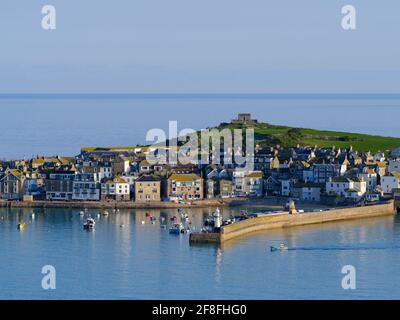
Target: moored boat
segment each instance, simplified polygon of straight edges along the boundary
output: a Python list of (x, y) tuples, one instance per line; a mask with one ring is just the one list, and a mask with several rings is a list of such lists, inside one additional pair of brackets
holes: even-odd
[(183, 223), (174, 223), (169, 229), (169, 233), (172, 234), (179, 234), (184, 232), (184, 228), (182, 224)]
[(279, 246), (275, 247), (276, 246), (271, 246), (270, 249), (272, 251), (283, 251), (288, 250), (288, 246), (284, 244), (280, 244)]
[(95, 220), (92, 218), (88, 218), (84, 224), (83, 226), (85, 230), (87, 230), (94, 229), (95, 225)]

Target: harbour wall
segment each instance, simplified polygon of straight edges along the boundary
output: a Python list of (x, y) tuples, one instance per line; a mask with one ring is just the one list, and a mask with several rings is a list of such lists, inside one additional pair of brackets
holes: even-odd
[(263, 231), (271, 229), (295, 227), (296, 226), (316, 224), (345, 220), (357, 219), (393, 215), (396, 213), (394, 202), (390, 201), (388, 203), (359, 207), (355, 207), (329, 210), (318, 212), (298, 213), (294, 214), (284, 213), (276, 213), (268, 214), (253, 218), (248, 219), (221, 227), (221, 232), (207, 234), (195, 233), (191, 234), (190, 242), (194, 243), (209, 242), (220, 243), (248, 234), (259, 231)]
[(26, 201), (10, 201), (0, 200), (0, 207), (31, 208), (72, 208), (79, 209), (83, 208), (92, 209), (156, 209), (183, 208), (201, 208), (214, 207), (235, 206), (247, 203), (247, 199), (241, 199), (233, 198), (231, 199), (207, 199), (181, 203), (162, 201), (141, 202), (127, 201), (48, 201), (44, 200)]

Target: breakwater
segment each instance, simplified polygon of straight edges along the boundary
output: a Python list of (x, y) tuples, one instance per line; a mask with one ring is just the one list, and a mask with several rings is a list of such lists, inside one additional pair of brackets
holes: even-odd
[(293, 227), (297, 226), (324, 223), (345, 220), (358, 219), (383, 216), (394, 215), (396, 211), (393, 200), (385, 203), (374, 205), (359, 207), (344, 208), (317, 212), (311, 212), (290, 214), (285, 212), (279, 213), (263, 214), (257, 217), (251, 218), (221, 227), (220, 233), (194, 233), (190, 235), (190, 243), (221, 243), (250, 233), (272, 229)]

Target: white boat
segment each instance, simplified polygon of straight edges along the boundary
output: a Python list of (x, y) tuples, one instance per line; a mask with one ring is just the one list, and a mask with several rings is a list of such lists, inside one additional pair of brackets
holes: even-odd
[(83, 216), (84, 215), (84, 211), (80, 211), (79, 214), (81, 216)]
[(169, 229), (169, 233), (172, 234), (179, 234), (184, 232), (184, 228), (182, 224), (183, 223), (174, 223)]
[(85, 230), (89, 230), (94, 229), (95, 225), (95, 220), (92, 218), (88, 218), (84, 224), (83, 226)]
[(103, 215), (106, 216), (110, 215), (109, 214), (109, 212), (105, 210), (104, 212), (103, 210)]

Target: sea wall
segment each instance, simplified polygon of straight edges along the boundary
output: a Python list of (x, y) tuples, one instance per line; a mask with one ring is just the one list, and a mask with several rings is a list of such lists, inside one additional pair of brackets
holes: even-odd
[(225, 226), (221, 228), (221, 233), (220, 242), (222, 242), (253, 232), (277, 228), (284, 228), (304, 225), (324, 223), (335, 221), (356, 219), (391, 215), (395, 215), (395, 209), (393, 201), (382, 204), (368, 206), (347, 208), (318, 212), (313, 212), (298, 214), (280, 213), (267, 215), (249, 219)]
[(122, 209), (157, 209), (180, 208), (193, 208), (220, 207), (233, 205), (237, 205), (242, 202), (243, 203), (248, 200), (240, 199), (236, 199), (207, 199), (181, 203), (162, 201), (141, 202), (127, 201), (42, 201), (38, 200), (34, 201), (8, 201), (0, 200), (0, 207), (38, 208), (70, 208), (105, 209), (111, 209), (115, 208)]
[(279, 213), (268, 214), (253, 218), (247, 219), (230, 225), (222, 226), (220, 234), (212, 233), (194, 233), (190, 235), (190, 243), (211, 243), (220, 243), (254, 232), (280, 228), (285, 228), (297, 226), (324, 223), (345, 220), (358, 219), (383, 216), (392, 215), (396, 213), (393, 201), (386, 203), (360, 207), (355, 207), (329, 210), (318, 212), (308, 212), (299, 214)]
[(220, 243), (221, 241), (221, 234), (219, 233), (191, 233), (190, 236), (189, 242), (192, 243), (196, 244), (197, 243)]

